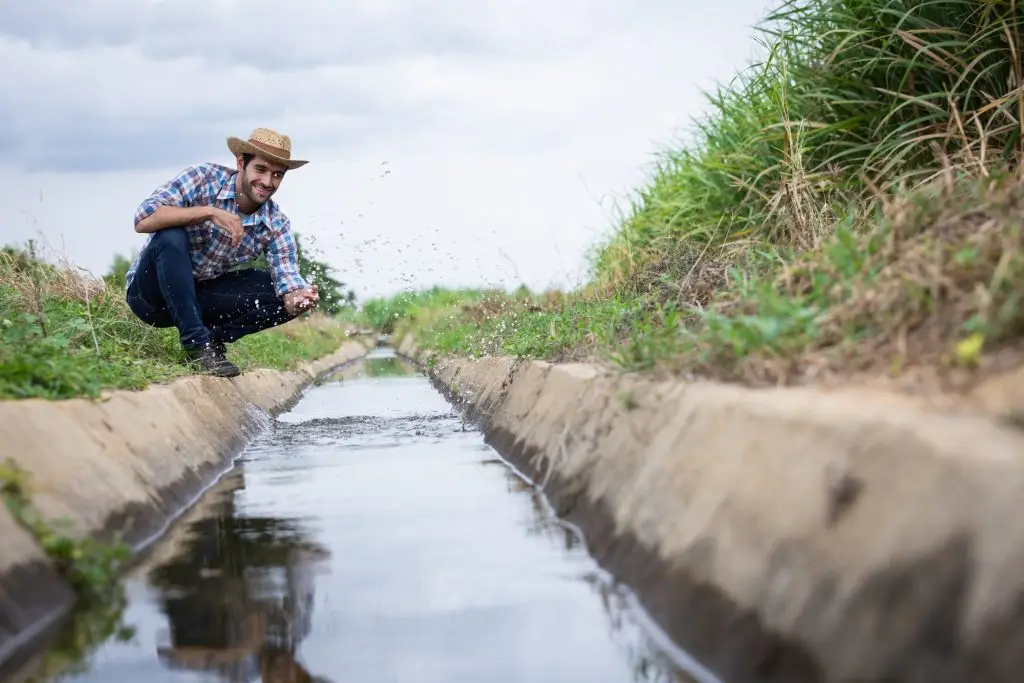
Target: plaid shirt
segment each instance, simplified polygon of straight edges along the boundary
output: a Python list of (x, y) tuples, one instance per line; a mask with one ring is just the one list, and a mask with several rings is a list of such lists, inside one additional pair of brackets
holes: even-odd
[[(273, 200), (267, 200), (253, 215), (240, 215), (245, 233), (237, 249), (232, 247), (229, 234), (208, 221), (183, 228), (189, 233), (193, 277), (198, 280), (212, 279), (238, 265), (253, 260), (265, 252), (277, 294), (281, 296), (290, 291), (309, 287), (299, 273), (296, 243), (290, 231), (290, 221)], [(159, 206), (166, 205), (183, 207), (214, 206), (239, 215), (236, 199), (236, 170), (214, 163), (191, 165), (156, 190), (140, 204), (134, 215), (135, 224), (154, 213)], [(132, 283), (140, 259), (137, 256), (126, 275), (127, 284)], [(147, 246), (153, 236), (149, 234), (143, 247)]]

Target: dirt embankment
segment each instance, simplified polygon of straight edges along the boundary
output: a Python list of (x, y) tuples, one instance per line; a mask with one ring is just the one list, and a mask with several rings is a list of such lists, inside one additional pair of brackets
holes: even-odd
[[(24, 400), (0, 402), (0, 463), (12, 458), (30, 477), (32, 506), (47, 520), (69, 519), (76, 532), (107, 540), (118, 537), (138, 551), (157, 537), (197, 496), (231, 466), (234, 455), (266, 422), (267, 416), (286, 410), (319, 375), (366, 354), (370, 343), (349, 341), (331, 355), (291, 371), (259, 370), (228, 380), (198, 375), (138, 392), (116, 390), (99, 401), (76, 399), (64, 401)], [(0, 665), (67, 613), (75, 597), (33, 539), (0, 504)]]
[[(729, 683), (831, 681), (1009, 682), (1019, 680), (1024, 658), (1024, 528), (1019, 509), (1024, 498), (1024, 431), (983, 411), (928, 405), (907, 397), (868, 391), (825, 391), (813, 388), (755, 390), (712, 383), (659, 382), (638, 376), (617, 375), (586, 364), (553, 364), (496, 357), (477, 360), (435, 358), (429, 372), (436, 384), (480, 422), (491, 444), (542, 486), (560, 515), (582, 528), (594, 558), (635, 590), (648, 612), (675, 641)], [(410, 338), (398, 350), (412, 359), (427, 361)]]

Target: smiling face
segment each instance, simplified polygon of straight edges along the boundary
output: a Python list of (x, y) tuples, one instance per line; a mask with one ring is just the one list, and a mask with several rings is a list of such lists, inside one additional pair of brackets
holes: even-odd
[(240, 155), (237, 159), (239, 173), (238, 180), (238, 193), (245, 198), (245, 202), (254, 210), (263, 204), (277, 191), (287, 170), (285, 166), (256, 154), (249, 159)]

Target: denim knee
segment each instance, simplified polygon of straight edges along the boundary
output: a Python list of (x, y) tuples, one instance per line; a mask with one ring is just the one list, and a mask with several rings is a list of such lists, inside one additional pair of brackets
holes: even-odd
[(185, 228), (177, 227), (159, 230), (152, 234), (151, 241), (151, 245), (155, 248), (161, 250), (169, 249), (179, 251), (188, 252), (190, 243), (188, 232)]

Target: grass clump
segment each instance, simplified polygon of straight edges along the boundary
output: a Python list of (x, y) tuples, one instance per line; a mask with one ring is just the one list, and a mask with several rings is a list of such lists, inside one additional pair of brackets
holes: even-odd
[(33, 535), (56, 569), (76, 594), (79, 605), (68, 623), (61, 631), (44, 662), (42, 670), (29, 680), (49, 680), (49, 674), (85, 673), (85, 655), (101, 643), (112, 637), (124, 642), (134, 637), (134, 629), (124, 624), (123, 617), (127, 601), (119, 575), (131, 557), (131, 549), (119, 542), (106, 543), (75, 533), (69, 520), (45, 520), (31, 502), (32, 487), (28, 474), (11, 458), (0, 464), (0, 499), (17, 523)]
[(666, 280), (670, 286), (688, 277), (704, 245), (730, 243), (743, 247), (762, 243), (804, 250), (818, 246), (851, 213), (869, 219), (879, 195), (893, 195), (924, 184), (941, 174), (947, 165), (984, 174), (991, 167), (1016, 167), (1021, 161), (1024, 100), (1020, 46), (1024, 15), (1014, 0), (790, 0), (779, 4), (758, 29), (768, 57), (707, 97), (709, 109), (689, 144), (662, 152), (650, 181), (633, 199), (629, 217), (595, 255), (595, 278), (603, 285), (641, 291)]
[(117, 586), (116, 577), (120, 568), (130, 557), (130, 550), (121, 543), (106, 544), (89, 537), (79, 538), (71, 531), (71, 522), (67, 520), (50, 521), (44, 520), (31, 503), (31, 488), (28, 475), (12, 458), (0, 464), (0, 497), (13, 518), (33, 535), (58, 570), (83, 601), (98, 605), (116, 596)]
[[(106, 389), (141, 389), (151, 383), (168, 381), (189, 373), (174, 328), (155, 329), (139, 321), (128, 308), (123, 288), (69, 266), (52, 264), (39, 257), (31, 241), (25, 251), (9, 247), (0, 251), (0, 398), (36, 398), (59, 399), (83, 396), (96, 398)], [(288, 324), (232, 343), (229, 354), (244, 370), (256, 367), (289, 368), (302, 361), (318, 357), (335, 350), (345, 338), (345, 325), (323, 316), (309, 315)]]

